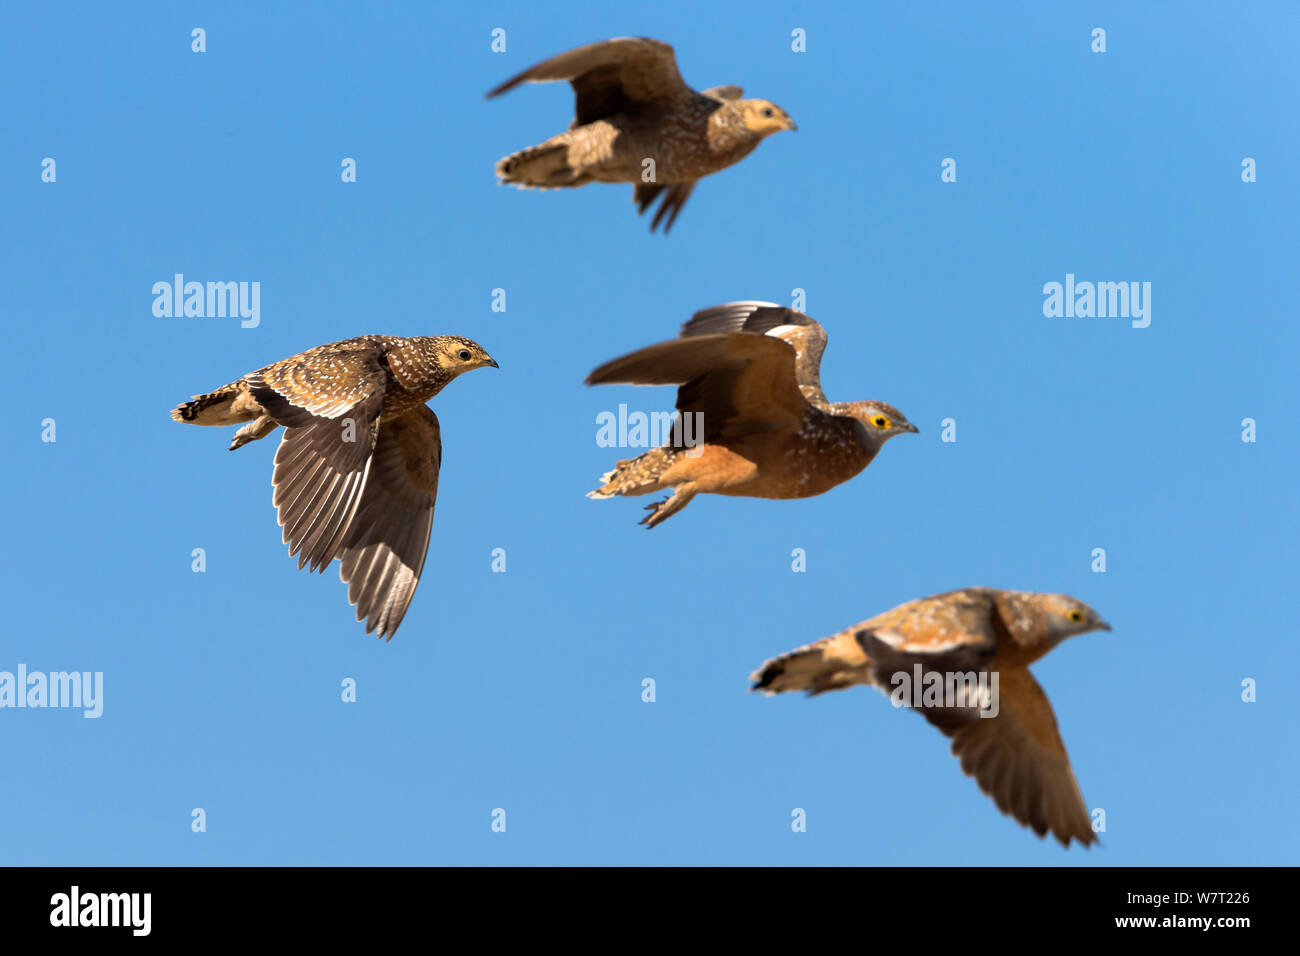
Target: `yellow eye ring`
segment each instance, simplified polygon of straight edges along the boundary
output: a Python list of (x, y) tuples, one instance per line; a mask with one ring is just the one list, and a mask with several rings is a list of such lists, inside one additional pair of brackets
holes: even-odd
[(888, 418), (879, 415), (872, 419), (873, 425), (879, 429), (885, 430), (890, 428), (892, 424)]
[(1068, 612), (1067, 616), (1070, 621), (1077, 623), (1084, 621), (1084, 616), (1083, 612), (1077, 609), (1075, 609)]

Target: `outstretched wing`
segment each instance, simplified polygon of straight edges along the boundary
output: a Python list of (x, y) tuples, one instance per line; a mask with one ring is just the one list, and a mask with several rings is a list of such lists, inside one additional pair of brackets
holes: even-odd
[(1046, 695), (1025, 666), (999, 667), (996, 648), (1014, 643), (999, 609), (996, 592), (974, 587), (908, 603), (865, 623), (855, 636), (873, 662), (875, 684), (882, 689), (894, 686), (892, 676), (899, 673), (911, 674), (918, 663), (927, 674), (941, 674), (945, 685), (953, 674), (982, 675), (987, 682), (989, 709), (982, 714), (983, 700), (945, 701), (948, 706), (919, 708), (924, 717), (952, 740), (952, 750), (965, 770), (1000, 809), (1042, 836), (1049, 830), (1066, 846), (1072, 837), (1087, 846), (1096, 839)]
[(1074, 775), (1048, 698), (1026, 667), (1000, 670), (996, 716), (985, 718), (974, 708), (921, 708), (923, 715), (952, 740), (952, 752), (960, 759), (962, 767), (994, 801), (1000, 810), (1033, 829), (1041, 838), (1049, 831), (1066, 847), (1072, 838), (1086, 846), (1097, 841), (1084, 800)]
[(416, 590), (428, 549), (434, 513), (442, 451), (438, 418), (427, 406), (422, 405), (384, 424), (373, 453), (370, 473), (360, 505), (339, 551), (341, 580), (348, 584), (348, 601), (357, 607), (357, 620), (366, 620), (366, 632), (390, 639), (402, 621)]
[(503, 94), (526, 82), (569, 81), (576, 93), (576, 125), (582, 125), (617, 113), (656, 108), (669, 108), (695, 96), (678, 72), (673, 49), (669, 44), (647, 38), (616, 38), (573, 49), (542, 62), (509, 79), (488, 93), (488, 99)]
[(638, 183), (634, 189), (634, 201), (637, 205), (638, 214), (642, 214), (662, 195), (662, 200), (652, 220), (650, 228), (653, 234), (667, 213), (668, 218), (664, 226), (665, 235), (670, 231), (676, 219), (696, 185), (697, 180), (667, 185), (651, 183)]
[(275, 458), (273, 499), (290, 555), (298, 554), (300, 568), (310, 564), (310, 570), (323, 570), (335, 555), (361, 498), (378, 429), (387, 381), (374, 350), (362, 344), (338, 343), (308, 351), (244, 377), (254, 398), (275, 421), (286, 428)]
[(708, 440), (723, 433), (734, 434), (777, 426), (792, 426), (803, 422), (808, 406), (796, 384), (794, 348), (779, 338), (745, 332), (674, 339), (644, 348), (614, 360), (594, 370), (586, 379), (588, 385), (601, 384), (679, 385), (676, 407), (680, 413), (701, 413), (704, 439)]
[(774, 336), (790, 344), (796, 352), (795, 368), (798, 385), (805, 398), (812, 404), (825, 408), (828, 404), (820, 383), (820, 362), (828, 340), (825, 330), (817, 321), (802, 313), (773, 303), (758, 301), (737, 301), (701, 310), (682, 326), (680, 335), (684, 337), (744, 331)]

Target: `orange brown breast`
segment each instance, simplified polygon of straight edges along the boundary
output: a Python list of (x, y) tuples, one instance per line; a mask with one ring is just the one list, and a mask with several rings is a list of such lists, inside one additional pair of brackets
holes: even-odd
[(859, 474), (873, 460), (874, 452), (862, 438), (860, 424), (853, 420), (829, 415), (815, 410), (799, 428), (784, 429), (777, 432), (757, 432), (735, 438), (714, 439), (757, 465), (757, 474), (749, 481), (720, 490), (720, 494), (777, 499), (803, 498), (819, 495)]

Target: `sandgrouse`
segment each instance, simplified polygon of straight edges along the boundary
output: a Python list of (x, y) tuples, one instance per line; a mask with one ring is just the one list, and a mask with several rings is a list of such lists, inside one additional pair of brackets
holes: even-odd
[(334, 557), (340, 559), (340, 576), (367, 632), (391, 639), (408, 609), (422, 570), (430, 537), (442, 451), (438, 417), (424, 404), (461, 373), (497, 364), (479, 344), (460, 336), (404, 337), (369, 335), (319, 346), (260, 369), (176, 408), (170, 415), (178, 422), (216, 426), (248, 422), (235, 433), (230, 450), (266, 436), (281, 424), (286, 429), (274, 460), (273, 499), (290, 555), (298, 555), (299, 566), (323, 572)]
[[(1027, 667), (1069, 637), (1110, 626), (1084, 603), (1065, 595), (1019, 592), (977, 587), (953, 591), (909, 602), (831, 636), (767, 661), (751, 675), (754, 690), (770, 694), (803, 689), (811, 695), (859, 684), (875, 686), (904, 706), (918, 706), (924, 717), (952, 740), (952, 751), (1000, 809), (1042, 837), (1049, 831), (1066, 847), (1072, 838), (1087, 846), (1097, 839), (1062, 741), (1050, 703)], [(917, 675), (927, 691), (917, 697)], [(971, 692), (972, 685), (982, 687), (984, 697)]]
[(650, 226), (653, 232), (667, 215), (664, 230), (667, 234), (699, 179), (739, 162), (772, 133), (797, 128), (785, 110), (764, 99), (744, 99), (741, 87), (727, 85), (696, 92), (681, 79), (671, 45), (649, 38), (617, 38), (572, 49), (528, 69), (487, 93), (490, 99), (526, 82), (569, 81), (576, 95), (576, 116), (567, 131), (498, 161), (497, 172), (502, 182), (525, 187), (553, 188), (582, 186), (592, 181), (635, 184), (634, 199), (640, 214), (662, 198)]
[(892, 436), (918, 431), (896, 408), (879, 401), (829, 403), (820, 386), (819, 367), (828, 337), (820, 324), (802, 313), (771, 303), (741, 300), (699, 311), (682, 327), (679, 338), (647, 347), (601, 365), (587, 377), (587, 384), (679, 385), (672, 440), (634, 459), (619, 461), (590, 497), (632, 496), (672, 489), (670, 497), (649, 506), (642, 523), (652, 528), (686, 506), (699, 493), (778, 499), (806, 498), (820, 494), (862, 472)]

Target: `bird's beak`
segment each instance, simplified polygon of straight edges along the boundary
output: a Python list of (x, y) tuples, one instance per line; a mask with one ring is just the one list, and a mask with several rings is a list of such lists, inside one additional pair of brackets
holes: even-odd
[(1108, 631), (1112, 631), (1112, 628), (1110, 624), (1104, 621), (1098, 621), (1096, 627), (1100, 630)]
[(798, 131), (797, 124), (791, 119), (789, 122), (788, 130), (792, 131)]
[(489, 362), (491, 367), (499, 369), (499, 365), (495, 359), (489, 358)]
[(912, 433), (919, 434), (919, 430), (913, 423), (908, 423), (903, 430)]

